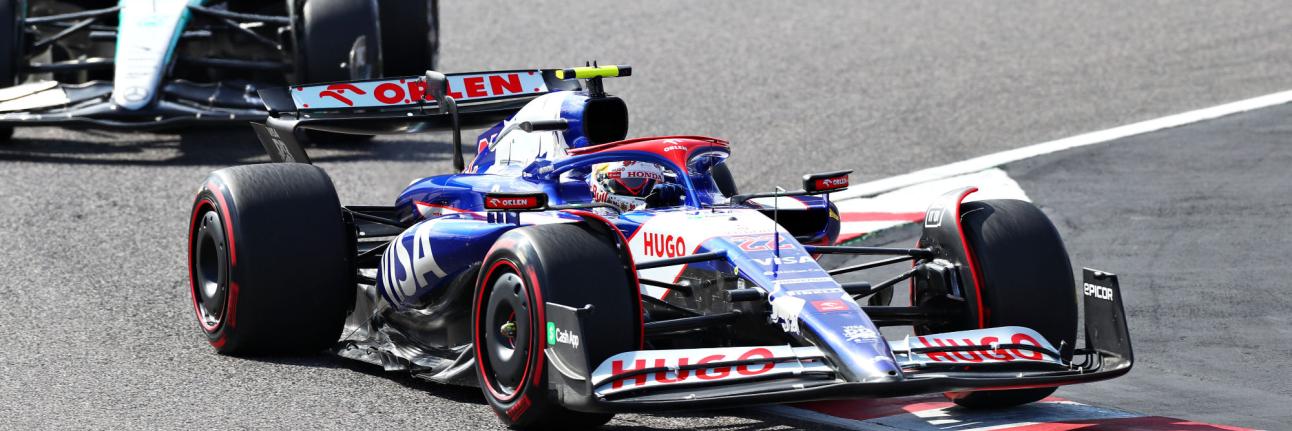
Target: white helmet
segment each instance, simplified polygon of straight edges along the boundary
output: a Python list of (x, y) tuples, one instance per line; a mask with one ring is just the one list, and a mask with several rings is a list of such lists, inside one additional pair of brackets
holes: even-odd
[(655, 185), (666, 181), (664, 170), (654, 163), (628, 161), (597, 164), (593, 168), (590, 182), (594, 201), (610, 203), (626, 211), (644, 208), (646, 203), (645, 197), (650, 194)]

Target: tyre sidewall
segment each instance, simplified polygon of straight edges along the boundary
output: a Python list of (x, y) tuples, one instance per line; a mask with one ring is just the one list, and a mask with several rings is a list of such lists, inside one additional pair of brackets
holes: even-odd
[[(527, 247), (528, 243), (522, 243), (517, 249), (504, 248), (491, 251), (481, 268), (483, 274), (479, 279), (472, 315), (473, 323), (473, 341), (475, 346), (478, 378), (486, 399), (502, 421), (510, 426), (523, 427), (534, 422), (533, 413), (548, 408), (552, 402), (546, 394), (547, 380), (543, 354), (545, 311), (542, 301), (543, 279), (542, 269), (536, 265), (537, 258), (532, 247)], [(482, 332), (485, 316), (484, 306), (487, 302), (486, 293), (490, 293), (493, 283), (501, 273), (498, 269), (506, 267), (512, 268), (523, 281), (529, 304), (527, 319), (530, 325), (526, 366), (527, 371), (522, 382), (510, 396), (497, 393), (493, 388), (482, 360), (481, 344), (485, 337)]]
[(21, 4), (21, 0), (0, 0), (0, 34), (4, 38), (0, 43), (0, 88), (11, 87), (17, 83), (18, 72), (24, 59), (22, 49), (23, 43), (23, 35), (18, 20), (24, 15), (24, 11), (18, 9)]
[[(224, 319), (217, 331), (204, 331), (218, 352), (228, 354), (309, 353), (331, 346), (339, 337), (344, 320), (354, 298), (351, 247), (338, 200), (330, 179), (317, 167), (300, 164), (261, 164), (224, 169), (214, 172), (202, 186), (195, 201), (193, 219), (206, 207), (215, 208), (225, 231), (228, 290)], [(189, 243), (191, 263), (195, 226), (191, 225)], [(196, 289), (193, 273), (190, 268), (190, 289)]]
[(434, 0), (379, 0), (378, 4), (381, 23), (383, 72), (388, 76), (408, 76), (424, 74), (426, 70), (434, 70), (438, 41), (438, 3)]
[[(638, 349), (638, 336), (624, 337), (625, 332), (640, 334), (639, 309), (633, 307), (638, 287), (630, 282), (612, 242), (600, 243), (580, 242), (604, 240), (585, 225), (578, 224), (551, 224), (515, 229), (501, 236), (487, 255), (481, 269), (472, 316), (478, 377), (488, 402), (504, 423), (515, 428), (560, 426), (568, 428), (599, 425), (612, 418), (611, 414), (586, 413), (569, 410), (555, 399), (548, 380), (558, 377), (548, 374), (544, 349), (546, 345), (546, 303), (574, 304), (576, 297), (594, 305), (592, 316), (597, 332), (583, 328), (583, 347), (593, 365), (613, 354)], [(493, 393), (481, 359), (482, 323), (484, 317), (485, 289), (490, 289), (496, 275), (490, 273), (501, 260), (515, 265), (526, 285), (531, 315), (530, 345), (537, 347), (528, 363), (530, 367), (523, 386), (517, 388), (515, 398), (501, 399)], [(605, 290), (597, 294), (588, 293), (589, 284)], [(624, 291), (613, 290), (612, 283), (623, 283)], [(585, 263), (575, 267), (572, 262)], [(574, 278), (576, 272), (584, 278)], [(569, 265), (558, 269), (552, 266)]]
[(295, 2), (293, 10), (296, 14), (293, 18), (295, 50), (295, 76), (296, 84), (348, 81), (367, 78), (351, 76), (349, 68), (340, 66), (349, 63), (350, 52), (356, 40), (361, 36), (365, 39), (367, 53), (366, 60), (373, 68), (374, 77), (382, 76), (381, 65), (381, 29), (376, 0), (305, 0)]
[(710, 169), (710, 173), (719, 192), (725, 197), (735, 196), (738, 192), (734, 177), (728, 164), (724, 162), (715, 165)]
[[(215, 213), (225, 231), (224, 240), (226, 245), (229, 239), (227, 212), (219, 203), (224, 196), (217, 196), (218, 188), (214, 191), (209, 183), (203, 186), (194, 201), (189, 229), (188, 242), (189, 290), (194, 312), (199, 322), (198, 326), (204, 333), (212, 347), (221, 353), (236, 351), (242, 340), (227, 329), (236, 324), (236, 308), (230, 306), (237, 303), (237, 293), (232, 287), (232, 282), (226, 289), (222, 317), (214, 328), (208, 328), (202, 322), (203, 317), (198, 307), (199, 297), (198, 293), (196, 253), (198, 224), (207, 212)], [(220, 269), (227, 283), (233, 279), (230, 268), (226, 267)], [(227, 246), (222, 250), (224, 261), (229, 262), (229, 251)]]
[[(23, 35), (18, 21), (26, 12), (18, 9), (21, 0), (0, 0), (0, 35), (4, 38), (0, 40), (0, 88), (7, 88), (18, 84), (18, 73), (25, 59), (21, 48), (24, 46)], [(13, 134), (13, 126), (0, 126), (0, 141), (7, 141)]]

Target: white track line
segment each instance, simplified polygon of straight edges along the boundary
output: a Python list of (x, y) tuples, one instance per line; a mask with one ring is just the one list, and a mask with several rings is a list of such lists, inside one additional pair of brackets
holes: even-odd
[[(872, 197), (888, 192), (950, 177), (976, 173), (1012, 162), (1069, 149), (1102, 143), (1118, 139), (1157, 131), (1230, 115), (1292, 102), (1292, 90), (1288, 90), (1230, 103), (1064, 138), (982, 156), (971, 159), (851, 186), (844, 192), (831, 194), (832, 198), (837, 200)], [(776, 415), (848, 429), (863, 430), (893, 430), (897, 429), (878, 424), (833, 416), (801, 408), (786, 406), (768, 406), (767, 412)]]
[(830, 195), (835, 199), (845, 199), (871, 196), (901, 188), (947, 177), (973, 173), (1012, 162), (1059, 151), (1106, 142), (1114, 140), (1253, 110), (1292, 102), (1292, 90), (1289, 90), (1225, 104), (1088, 133), (982, 156), (958, 162), (855, 185), (845, 191)]

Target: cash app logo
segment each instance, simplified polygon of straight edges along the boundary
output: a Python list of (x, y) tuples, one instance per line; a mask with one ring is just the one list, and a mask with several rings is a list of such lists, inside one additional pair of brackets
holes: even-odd
[(547, 324), (547, 341), (549, 345), (555, 345), (557, 341), (558, 333), (555, 323), (548, 321)]

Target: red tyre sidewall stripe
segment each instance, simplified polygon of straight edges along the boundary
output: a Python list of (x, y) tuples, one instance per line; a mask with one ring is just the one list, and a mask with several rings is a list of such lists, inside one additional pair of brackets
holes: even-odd
[[(540, 331), (545, 331), (545, 304), (542, 297), (541, 288), (535, 272), (532, 267), (527, 269), (527, 274), (532, 283), (532, 290), (534, 298), (534, 307), (538, 313), (530, 315), (537, 318), (532, 327)], [(545, 354), (544, 353), (545, 347), (538, 349), (532, 384), (536, 386), (540, 385), (543, 375)], [(535, 354), (532, 345), (533, 335), (531, 330), (530, 355)], [(523, 373), (522, 383), (525, 377)]]
[[(239, 290), (239, 286), (233, 279), (234, 274), (233, 267), (235, 261), (234, 242), (232, 223), (222, 189), (214, 181), (207, 182), (207, 188), (217, 200), (213, 201), (208, 197), (200, 198), (191, 216), (189, 232), (188, 262), (190, 282), (190, 294), (193, 304), (195, 315), (201, 328), (209, 335), (219, 334), (215, 340), (208, 340), (211, 345), (218, 349), (223, 347), (227, 341), (228, 334), (224, 331), (222, 326), (236, 327), (236, 308)], [(229, 290), (226, 295), (224, 315), (221, 321), (214, 326), (206, 325), (197, 302), (197, 287), (193, 279), (193, 236), (196, 230), (198, 216), (203, 213), (205, 208), (218, 209), (221, 214), (221, 221), (224, 226), (230, 257), (229, 280)]]
[(522, 394), (518, 401), (506, 410), (506, 415), (513, 423), (518, 421), (528, 409), (531, 403), (528, 396), (524, 394)]
[(229, 290), (226, 302), (226, 310), (227, 326), (236, 327), (239, 287), (236, 281), (236, 271), (237, 259), (234, 230), (234, 220), (231, 215), (224, 195), (224, 191), (219, 184), (212, 181), (210, 184), (219, 203), (219, 208), (221, 212), (226, 233), (226, 240), (228, 247), (230, 260), (229, 275)]
[(960, 211), (964, 198), (970, 194), (979, 190), (975, 187), (970, 187), (965, 190), (956, 201), (955, 214), (960, 237), (966, 256), (966, 263), (969, 269), (975, 285), (975, 290), (974, 294), (976, 302), (978, 318), (978, 328), (986, 328), (986, 311), (983, 301), (983, 280), (980, 273), (977, 268), (977, 263), (973, 251), (968, 243), (967, 238), (964, 232), (964, 227), (963, 223), (960, 219), (961, 215)]
[[(975, 285), (974, 294), (977, 309), (978, 321), (978, 328), (986, 328), (986, 310), (983, 304), (983, 280), (977, 269), (977, 263), (973, 252), (968, 243), (967, 238), (964, 232), (964, 225), (961, 219), (960, 209), (964, 199), (968, 195), (977, 191), (977, 187), (970, 187), (964, 191), (957, 200), (954, 214), (957, 221), (957, 225), (963, 249), (965, 250), (966, 263), (969, 269)], [(943, 392), (945, 397), (953, 401), (967, 396), (976, 391), (957, 391), (953, 392)]]
[[(189, 261), (190, 291), (196, 316), (202, 329), (209, 334), (219, 334), (215, 340), (209, 340), (210, 344), (217, 349), (222, 348), (227, 341), (227, 333), (221, 326), (226, 325), (231, 328), (236, 327), (237, 307), (239, 287), (235, 280), (236, 254), (236, 242), (234, 234), (233, 221), (223, 189), (219, 183), (210, 179), (206, 184), (206, 190), (216, 199), (213, 203), (209, 197), (201, 197), (191, 217), (189, 237)], [(224, 316), (221, 322), (213, 327), (208, 327), (203, 320), (197, 304), (197, 296), (196, 287), (193, 281), (193, 266), (192, 247), (197, 218), (203, 207), (211, 207), (219, 210), (221, 217), (221, 221), (225, 231), (225, 239), (229, 256), (229, 290), (226, 295)]]
[(239, 286), (236, 281), (230, 280), (229, 291), (227, 296), (226, 309), (226, 316), (228, 320), (227, 325), (231, 328), (236, 327), (237, 308), (239, 291)]
[(200, 198), (196, 204), (192, 213), (190, 223), (188, 245), (187, 249), (188, 255), (188, 272), (190, 283), (190, 296), (192, 301), (192, 305), (199, 325), (206, 333), (211, 334), (215, 333), (220, 327), (219, 323), (213, 326), (207, 326), (201, 312), (198, 302), (198, 296), (193, 261), (194, 257), (195, 235), (197, 228), (198, 215), (204, 213), (204, 208), (213, 208), (212, 201), (208, 198)]
[[(526, 368), (522, 374), (521, 385), (517, 387), (515, 392), (509, 395), (501, 393), (494, 389), (492, 380), (484, 367), (482, 351), (483, 341), (481, 330), (481, 323), (484, 316), (483, 299), (487, 285), (491, 285), (492, 276), (499, 267), (504, 265), (510, 267), (519, 276), (523, 276), (516, 264), (505, 258), (497, 261), (489, 267), (481, 281), (475, 301), (476, 315), (473, 325), (473, 341), (475, 346), (477, 369), (479, 374), (485, 381), (484, 387), (499, 401), (505, 403), (510, 401), (523, 392), (530, 368), (528, 365), (533, 359), (534, 354), (532, 329), (530, 336), (526, 341), (527, 349)], [(540, 310), (542, 309), (541, 300), (537, 302)], [(538, 328), (532, 324), (530, 328)], [(531, 323), (533, 319), (533, 315), (531, 312)]]
[[(979, 190), (975, 187), (969, 187), (958, 198), (954, 209), (954, 213), (957, 221), (958, 233), (962, 242), (962, 246), (965, 251), (966, 264), (969, 269), (974, 282), (974, 295), (976, 303), (978, 319), (978, 328), (986, 328), (986, 314), (982, 296), (983, 279), (977, 269), (977, 263), (972, 250), (969, 245), (964, 230), (963, 224), (960, 220), (960, 209), (965, 197)], [(909, 296), (912, 303), (914, 303), (916, 296), (914, 278), (908, 282), (910, 291)], [(916, 242), (916, 248), (924, 247), (918, 239)], [(917, 265), (913, 260), (912, 266), (913, 268)]]

